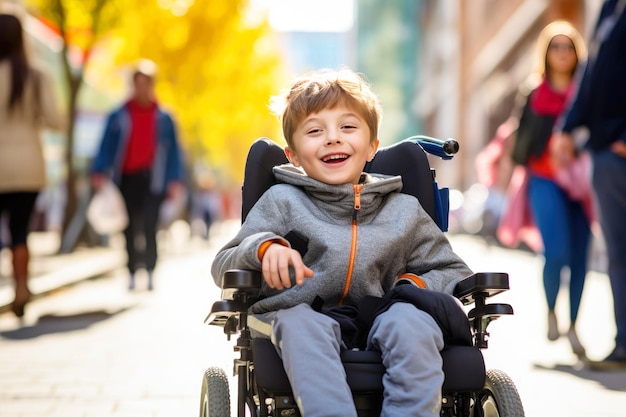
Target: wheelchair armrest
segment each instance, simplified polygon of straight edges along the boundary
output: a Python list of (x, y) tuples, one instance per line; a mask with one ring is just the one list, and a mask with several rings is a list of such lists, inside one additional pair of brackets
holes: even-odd
[(513, 309), (509, 304), (487, 304), (473, 309), (468, 313), (468, 317), (470, 320), (481, 319), (484, 317), (488, 317), (492, 320), (500, 316), (505, 315), (510, 315), (514, 314)]
[(507, 273), (487, 272), (480, 272), (472, 275), (459, 282), (453, 291), (453, 295), (466, 305), (478, 302), (477, 304), (483, 304), (485, 299), (510, 289), (509, 288), (509, 278)]
[(473, 330), (474, 346), (482, 349), (488, 347), (488, 340), (489, 334), (486, 329), (490, 323), (503, 315), (513, 315), (513, 308), (507, 304), (486, 304), (486, 299), (509, 289), (509, 283), (508, 274), (504, 273), (482, 273), (476, 273), (458, 283), (453, 291), (453, 295), (459, 299), (465, 305), (474, 303), (476, 307), (469, 311), (468, 316)]
[(236, 294), (245, 294), (249, 297), (256, 297), (259, 295), (262, 285), (262, 276), (260, 271), (251, 270), (233, 269), (225, 272), (223, 276), (222, 287), (222, 299), (228, 300), (232, 300)]
[(262, 284), (262, 277), (260, 271), (246, 270), (229, 270), (224, 273), (222, 283), (222, 292), (221, 299), (213, 303), (211, 310), (205, 320), (208, 324), (224, 327), (225, 332), (228, 334), (236, 332), (240, 326), (246, 324), (240, 322), (241, 316), (245, 314), (252, 303), (259, 296)]

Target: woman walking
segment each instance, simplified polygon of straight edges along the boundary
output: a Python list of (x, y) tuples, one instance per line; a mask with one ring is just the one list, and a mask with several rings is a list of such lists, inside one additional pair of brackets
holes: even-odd
[(28, 284), (29, 251), (27, 244), (28, 227), (38, 193), (46, 184), (44, 156), (41, 143), (40, 128), (44, 126), (60, 129), (64, 121), (56, 106), (51, 83), (44, 73), (34, 68), (28, 59), (25, 45), (24, 32), (18, 15), (0, 8), (0, 127), (0, 207), (0, 212), (7, 214), (11, 241), (6, 244), (11, 247), (13, 275), (15, 286), (15, 296), (11, 310), (19, 317), (24, 316), (24, 309), (31, 296)]
[[(590, 237), (590, 210), (585, 201), (575, 198), (563, 187), (553, 163), (553, 155), (550, 151), (550, 142), (556, 121), (561, 116), (575, 87), (574, 76), (580, 61), (585, 58), (586, 52), (581, 35), (572, 25), (564, 21), (556, 21), (545, 27), (540, 34), (537, 45), (539, 52), (534, 86), (530, 90), (520, 118), (512, 156), (515, 163), (525, 167), (527, 178), (526, 197), (533, 220), (541, 236), (544, 257), (543, 280), (548, 310), (548, 340), (555, 340), (561, 337), (555, 308), (557, 297), (561, 289), (561, 275), (564, 268), (569, 268), (569, 289), (570, 325), (567, 335), (574, 353), (581, 357), (585, 356), (585, 350), (578, 338), (575, 326), (587, 271), (587, 254)], [(579, 184), (580, 190), (585, 185)]]

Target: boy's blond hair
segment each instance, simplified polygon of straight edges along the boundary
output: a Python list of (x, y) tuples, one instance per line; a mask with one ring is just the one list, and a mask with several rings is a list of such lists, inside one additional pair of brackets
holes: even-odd
[(370, 143), (378, 139), (378, 129), (382, 115), (382, 110), (378, 99), (363, 76), (348, 69), (338, 70), (321, 70), (306, 74), (295, 81), (285, 95), (272, 98), (271, 109), (281, 118), (284, 136), (288, 146), (294, 149), (293, 136), (298, 124), (304, 120), (308, 115), (316, 113), (325, 109), (331, 109), (342, 103), (362, 116), (370, 129)]

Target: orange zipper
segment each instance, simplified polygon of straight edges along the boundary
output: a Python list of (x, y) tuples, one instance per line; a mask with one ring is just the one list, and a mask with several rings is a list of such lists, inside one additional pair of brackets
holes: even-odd
[(341, 305), (347, 296), (350, 288), (356, 255), (358, 231), (357, 222), (357, 211), (361, 209), (360, 200), (360, 194), (364, 184), (357, 184), (353, 186), (355, 195), (354, 204), (354, 209), (352, 223), (352, 233), (350, 254), (349, 263), (342, 294), (338, 304)]

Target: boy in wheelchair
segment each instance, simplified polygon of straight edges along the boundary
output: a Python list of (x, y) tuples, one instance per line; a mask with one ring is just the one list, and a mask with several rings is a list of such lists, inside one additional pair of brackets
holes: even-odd
[[(402, 178), (363, 173), (364, 165), (373, 158), (379, 145), (378, 131), (381, 115), (379, 101), (366, 82), (357, 74), (348, 70), (316, 72), (297, 80), (280, 103), (276, 102), (274, 108), (280, 116), (287, 145), (285, 152), (290, 164), (275, 167), (273, 173), (279, 183), (266, 191), (249, 213), (239, 232), (217, 255), (212, 266), (212, 274), (219, 287), (225, 271), (236, 268), (261, 270), (264, 281), (260, 299), (253, 304), (248, 322), (254, 337), (270, 338), (281, 358), (301, 414), (305, 416), (358, 416), (340, 357), (341, 350), (362, 347), (380, 352), (385, 369), (382, 416), (438, 416), (441, 405), (441, 389), (444, 379), (440, 352), (444, 346), (444, 333), (439, 320), (409, 302), (375, 302), (401, 284), (426, 294), (444, 298), (460, 317), (460, 325), (469, 327), (464, 311), (451, 295), (457, 283), (473, 273), (453, 251), (447, 239), (415, 197), (401, 193)], [(361, 324), (356, 336), (342, 333), (341, 318), (354, 319), (366, 305), (378, 310), (365, 327)]]

